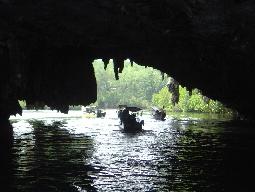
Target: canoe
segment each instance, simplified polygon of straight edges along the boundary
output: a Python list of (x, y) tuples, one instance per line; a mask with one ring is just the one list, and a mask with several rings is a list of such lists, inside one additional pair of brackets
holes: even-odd
[(166, 116), (166, 114), (165, 110), (157, 108), (158, 107), (152, 107), (152, 116), (155, 118), (153, 119), (160, 120), (164, 121)]

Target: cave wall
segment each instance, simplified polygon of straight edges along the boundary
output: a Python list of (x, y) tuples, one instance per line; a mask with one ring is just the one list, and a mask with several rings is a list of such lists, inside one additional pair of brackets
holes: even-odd
[(6, 64), (7, 67), (1, 71), (1, 97), (0, 101), (1, 115), (3, 117), (9, 116), (11, 114), (23, 113), (22, 112), (17, 100), (26, 100), (27, 105), (39, 108), (45, 105), (62, 112), (67, 113), (69, 105), (86, 105), (96, 101), (96, 81), (92, 64), (93, 59), (84, 57), (84, 53), (87, 53), (87, 50), (81, 47), (66, 46), (58, 47), (48, 47), (44, 42), (34, 43), (39, 47), (33, 46), (33, 49), (26, 50), (28, 44), (19, 44), (16, 40), (7, 44), (6, 47), (2, 46), (2, 58)]
[(116, 75), (123, 67), (123, 60), (127, 58), (140, 64), (156, 68), (170, 75), (183, 85), (190, 89), (197, 88), (210, 98), (216, 99), (237, 110), (242, 114), (253, 119), (255, 111), (254, 93), (251, 92), (254, 79), (255, 2), (250, 0), (147, 0), (106, 0), (102, 1), (94, 0), (40, 0), (36, 1), (0, 0), (0, 62), (2, 68), (0, 72), (0, 115), (3, 117), (22, 112), (16, 100), (24, 99), (30, 104), (35, 105), (46, 104), (54, 109), (58, 109), (64, 112), (68, 111), (68, 105), (88, 104), (96, 100), (96, 83), (91, 62), (98, 57), (107, 62), (110, 58), (114, 59)]

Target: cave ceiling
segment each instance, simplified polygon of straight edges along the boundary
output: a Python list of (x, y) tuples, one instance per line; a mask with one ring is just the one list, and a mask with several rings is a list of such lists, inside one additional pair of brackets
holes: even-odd
[(96, 100), (96, 81), (91, 63), (94, 59), (101, 58), (107, 63), (110, 58), (114, 59), (116, 73), (123, 68), (123, 60), (128, 59), (142, 65), (154, 67), (168, 74), (174, 78), (181, 84), (189, 88), (197, 88), (210, 98), (216, 99), (246, 115), (254, 117), (255, 108), (254, 93), (250, 91), (254, 83), (255, 13), (255, 2), (251, 0), (139, 0), (50, 0), (25, 1), (14, 0), (0, 0), (0, 39), (1, 85), (0, 102), (1, 114), (6, 116), (21, 112), (16, 101), (24, 99), (29, 103), (34, 105), (42, 103), (64, 112), (68, 110), (69, 105), (87, 104)]

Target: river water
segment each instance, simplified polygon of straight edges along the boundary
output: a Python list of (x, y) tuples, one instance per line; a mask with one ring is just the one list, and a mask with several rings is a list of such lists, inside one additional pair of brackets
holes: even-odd
[(253, 185), (255, 165), (253, 154), (255, 145), (255, 132), (253, 127), (242, 122), (232, 121), (228, 119), (210, 116), (167, 116), (166, 121), (158, 121), (151, 118), (150, 114), (143, 114), (144, 123), (144, 132), (134, 134), (124, 133), (119, 126), (119, 121), (115, 110), (107, 110), (106, 118), (83, 118), (80, 111), (69, 111), (68, 115), (54, 111), (44, 110), (40, 111), (24, 110), (22, 116), (12, 116), (10, 120), (14, 130), (14, 144), (12, 150), (11, 169), (9, 177), (11, 181), (10, 191), (29, 192), (44, 192), (59, 191), (63, 192), (76, 191), (155, 191), (191, 192), (250, 191)]

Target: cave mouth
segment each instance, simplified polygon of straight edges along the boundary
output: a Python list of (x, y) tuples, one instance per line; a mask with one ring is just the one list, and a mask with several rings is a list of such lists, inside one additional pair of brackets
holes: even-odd
[[(116, 109), (120, 105), (136, 106), (137, 107), (148, 110), (155, 106), (161, 108), (165, 108), (169, 112), (187, 112), (204, 113), (225, 114), (232, 115), (236, 112), (226, 107), (221, 103), (219, 101), (213, 100), (206, 96), (198, 89), (189, 90), (185, 87), (179, 84), (177, 80), (174, 79), (167, 74), (157, 69), (150, 67), (140, 65), (127, 59), (123, 61), (123, 64), (116, 64), (112, 58), (107, 62), (100, 59), (95, 59), (92, 63), (93, 71), (96, 81), (96, 99), (94, 102), (90, 102), (85, 105), (80, 104), (76, 105), (69, 105), (67, 111), (60, 111), (67, 114), (69, 110), (81, 110), (83, 106), (91, 105), (104, 109)], [(32, 104), (26, 103), (25, 99), (18, 102), (22, 109), (55, 109), (42, 102), (36, 102)], [(87, 94), (93, 94), (93, 90), (89, 89)]]
[[(17, 103), (18, 100), (26, 100), (28, 104), (33, 105), (42, 102), (54, 109), (67, 113), (69, 105), (86, 105), (96, 100), (96, 83), (91, 65), (92, 59), (100, 57), (104, 59), (113, 58), (120, 61), (128, 57), (143, 65), (148, 65), (170, 74), (182, 84), (189, 88), (197, 87), (212, 99), (216, 99), (239, 111), (244, 116), (254, 119), (255, 110), (254, 93), (250, 89), (254, 80), (254, 29), (253, 25), (254, 21), (254, 1), (223, 1), (217, 0), (209, 3), (204, 1), (165, 1), (160, 3), (152, 1), (136, 1), (128, 3), (121, 1), (91, 3), (90, 1), (81, 1), (74, 3), (70, 1), (55, 4), (49, 1), (38, 2), (33, 5), (29, 2), (23, 5), (14, 1), (2, 0), (0, 5), (2, 16), (0, 22), (2, 26), (0, 36), (0, 60), (5, 69), (0, 71), (0, 116), (6, 120), (10, 115), (22, 112)], [(123, 69), (122, 65), (114, 66), (116, 78)]]
[[(203, 94), (202, 91), (196, 88), (191, 90), (189, 90), (185, 87), (179, 84), (179, 82), (165, 73), (152, 67), (146, 67), (130, 61), (130, 59), (125, 59), (122, 65), (116, 65), (113, 59), (110, 59), (108, 63), (100, 59), (95, 59), (92, 64), (94, 68), (95, 75), (97, 83), (97, 101), (91, 104), (97, 106), (100, 108), (118, 108), (119, 105), (125, 105), (139, 107), (147, 110), (154, 106), (161, 108), (165, 108), (169, 112), (186, 112), (209, 113), (233, 115), (235, 112), (231, 109), (226, 107), (220, 102), (216, 100), (213, 100)], [(123, 66), (120, 68), (115, 66)]]
[(118, 73), (116, 76), (116, 65), (111, 58), (108, 63), (104, 62), (100, 59), (96, 59), (93, 63), (97, 84), (97, 99), (96, 103), (99, 107), (108, 108), (116, 108), (120, 105), (124, 105), (135, 106), (143, 108), (147, 108), (151, 105), (153, 94), (159, 92), (163, 87), (167, 86), (168, 80), (167, 75), (158, 70), (154, 69), (151, 67), (145, 67), (133, 62), (128, 59), (124, 60), (123, 65), (123, 69), (118, 68)]

